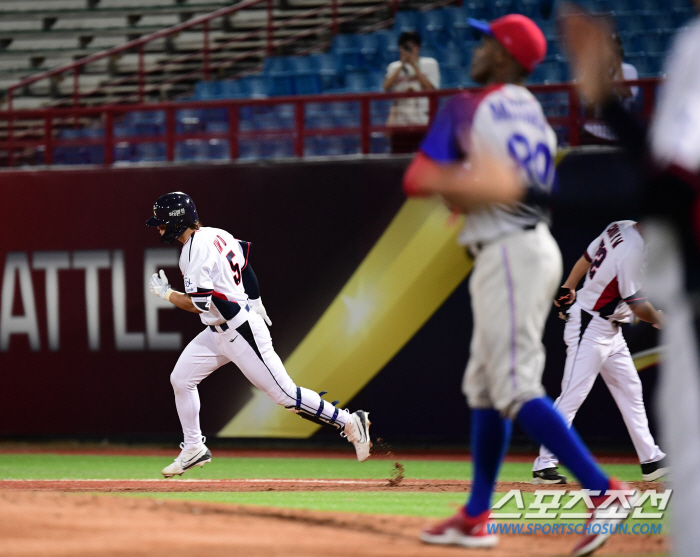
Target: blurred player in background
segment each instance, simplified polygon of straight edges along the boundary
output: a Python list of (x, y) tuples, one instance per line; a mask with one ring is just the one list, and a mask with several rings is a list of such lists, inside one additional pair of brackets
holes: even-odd
[[(612, 223), (592, 242), (572, 269), (555, 302), (566, 321), (564, 339), (567, 345), (567, 355), (562, 382), (562, 390), (554, 405), (570, 426), (600, 372), (622, 415), (640, 461), (643, 481), (657, 480), (666, 474), (665, 455), (655, 443), (650, 431), (642, 394), (642, 385), (620, 326), (636, 317), (660, 327), (661, 317), (642, 292), (642, 268), (644, 264), (644, 242), (634, 221), (618, 221)], [(533, 466), (533, 484), (566, 484), (566, 478), (557, 471), (557, 458), (545, 447), (541, 447), (539, 456)], [(577, 292), (576, 287), (585, 276), (584, 286)]]
[(618, 205), (628, 207), (632, 202), (645, 217), (644, 232), (648, 247), (648, 285), (650, 293), (667, 315), (661, 340), (666, 348), (661, 365), (660, 392), (657, 406), (661, 421), (664, 445), (668, 449), (672, 484), (678, 487), (674, 493), (671, 520), (673, 554), (679, 557), (695, 557), (700, 547), (700, 530), (697, 519), (697, 506), (700, 499), (700, 299), (700, 209), (698, 192), (700, 188), (700, 73), (697, 68), (700, 57), (700, 17), (679, 32), (667, 56), (664, 68), (665, 80), (661, 85), (651, 127), (647, 130), (624, 110), (614, 93), (614, 85), (607, 69), (614, 50), (605, 25), (569, 4), (562, 9), (562, 36), (581, 95), (586, 101), (602, 105), (605, 119), (643, 171), (644, 182), (640, 185), (638, 199), (621, 198)]
[(162, 242), (168, 244), (177, 241), (183, 244), (179, 262), (185, 285), (185, 294), (172, 290), (163, 271), (152, 276), (150, 286), (152, 292), (181, 309), (198, 315), (205, 327), (188, 345), (180, 356), (171, 375), (178, 415), (183, 429), (184, 439), (180, 454), (173, 463), (161, 471), (166, 478), (178, 475), (195, 466), (202, 466), (212, 460), (200, 428), (198, 384), (215, 370), (229, 362), (236, 364), (250, 382), (267, 394), (273, 401), (311, 421), (336, 427), (355, 447), (359, 462), (369, 457), (370, 446), (368, 413), (360, 410), (352, 414), (324, 401), (317, 392), (295, 385), (275, 351), (267, 325), (272, 324), (261, 301), (258, 281), (250, 263), (251, 244), (235, 238), (225, 230), (201, 226), (194, 203), (190, 197), (180, 191), (162, 195), (155, 203), (152, 216), (146, 224), (159, 230)]
[[(483, 40), (473, 53), (470, 77), (485, 87), (476, 94), (464, 93), (453, 97), (439, 113), (404, 178), (404, 189), (408, 195), (441, 194), (451, 207), (467, 212), (465, 225), (458, 239), (475, 258), (470, 284), (474, 328), (463, 389), (472, 410), (473, 485), (468, 503), (453, 517), (421, 533), (421, 539), (427, 543), (460, 545), (468, 547), (492, 547), (498, 538), (487, 530), (495, 481), (510, 440), (512, 420), (517, 420), (521, 427), (539, 443), (547, 447), (569, 467), (585, 488), (603, 493), (610, 489), (625, 489), (625, 485), (604, 475), (585, 446), (547, 398), (541, 383), (545, 357), (541, 334), (562, 274), (561, 254), (549, 230), (549, 213), (532, 204), (484, 205), (486, 201), (500, 201), (522, 197), (527, 187), (548, 195), (554, 186), (556, 138), (537, 100), (522, 84), (546, 54), (546, 38), (534, 22), (523, 15), (507, 15), (490, 23), (468, 20), (473, 27), (483, 32)], [(603, 544), (610, 534), (609, 527), (622, 519), (603, 519), (596, 510), (591, 520), (602, 527), (590, 530), (576, 546), (574, 555), (587, 555)], [(481, 173), (481, 180), (491, 187), (472, 188), (480, 182), (471, 175), (471, 164), (481, 167), (481, 160), (499, 161), (505, 181), (496, 188), (497, 176)], [(518, 172), (521, 180), (520, 192), (516, 191), (507, 172)], [(593, 497), (596, 507), (606, 497)]]

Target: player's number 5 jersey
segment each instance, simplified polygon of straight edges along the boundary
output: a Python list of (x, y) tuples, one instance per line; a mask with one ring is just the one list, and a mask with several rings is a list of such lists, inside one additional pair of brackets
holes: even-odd
[(190, 296), (195, 306), (201, 311), (200, 318), (205, 325), (219, 324), (235, 317), (248, 300), (243, 284), (242, 273), (248, 263), (249, 243), (237, 240), (230, 234), (222, 229), (203, 227), (193, 233), (183, 247), (179, 263), (184, 279), (185, 290)]
[(586, 275), (584, 285), (577, 293), (576, 301), (584, 310), (596, 312), (602, 317), (619, 322), (629, 321), (633, 314), (627, 302), (643, 302), (646, 298), (641, 294), (644, 262), (644, 241), (637, 229), (636, 222), (627, 220), (612, 223), (589, 245), (583, 257), (590, 262), (590, 267)]

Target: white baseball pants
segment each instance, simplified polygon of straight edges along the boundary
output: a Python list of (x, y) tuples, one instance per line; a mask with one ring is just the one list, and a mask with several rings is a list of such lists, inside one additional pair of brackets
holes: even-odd
[(495, 408), (504, 416), (514, 418), (525, 402), (545, 395), (541, 381), (545, 360), (545, 349), (542, 343), (542, 334), (552, 299), (561, 278), (562, 262), (558, 246), (545, 223), (539, 223), (535, 229), (521, 231), (490, 242), (477, 253), (469, 284), (474, 324), (469, 359), (463, 383), (463, 391), (471, 408)]
[[(642, 394), (642, 385), (622, 332), (618, 326), (601, 317), (595, 312), (587, 313), (575, 302), (569, 311), (569, 318), (565, 326), (564, 339), (567, 345), (567, 355), (562, 383), (562, 392), (554, 404), (570, 427), (578, 410), (588, 395), (599, 372), (603, 378), (618, 406), (641, 463), (655, 462), (666, 456), (656, 444), (650, 432)], [(543, 445), (532, 469), (539, 470), (556, 466), (558, 459)]]
[(685, 288), (683, 260), (679, 240), (670, 226), (659, 222), (644, 222), (644, 233), (648, 248), (648, 274), (647, 283), (651, 296), (663, 308), (667, 315), (666, 323), (662, 333), (662, 342), (665, 347), (661, 367), (659, 395), (657, 399), (656, 410), (661, 422), (662, 439), (669, 452), (669, 462), (671, 469), (669, 488), (673, 488), (673, 511), (670, 515), (670, 525), (672, 537), (672, 554), (676, 557), (697, 557), (700, 544), (700, 528), (698, 528), (697, 505), (700, 500), (700, 385), (700, 327), (698, 303)]
[(233, 362), (251, 383), (263, 391), (275, 402), (291, 410), (298, 404), (309, 413), (331, 420), (335, 414), (335, 420), (343, 428), (350, 418), (348, 411), (337, 408), (321, 399), (320, 395), (314, 391), (297, 386), (289, 376), (280, 358), (274, 351), (270, 334), (262, 318), (257, 313), (250, 311), (242, 324), (222, 332), (214, 332), (208, 327), (195, 337), (183, 351), (171, 375), (171, 383), (174, 389), (177, 411), (183, 430), (186, 449), (200, 444), (202, 440), (199, 416), (200, 404), (197, 385), (215, 370), (229, 362)]

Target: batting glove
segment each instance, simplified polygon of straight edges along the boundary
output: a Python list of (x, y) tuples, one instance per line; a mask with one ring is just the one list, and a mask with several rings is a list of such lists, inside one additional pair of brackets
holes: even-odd
[(155, 273), (151, 277), (149, 286), (152, 293), (166, 300), (166, 295), (170, 289), (170, 286), (167, 278), (163, 270), (161, 269), (159, 274)]
[(262, 317), (269, 327), (272, 325), (271, 321), (267, 314), (266, 310), (261, 301), (261, 297), (253, 300), (249, 299), (248, 303), (252, 310)]

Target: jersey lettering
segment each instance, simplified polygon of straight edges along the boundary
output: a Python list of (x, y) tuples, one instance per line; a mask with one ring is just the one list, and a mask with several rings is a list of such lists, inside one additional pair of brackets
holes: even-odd
[(608, 236), (611, 241), (613, 250), (617, 246), (624, 241), (619, 227), (617, 224), (612, 224), (607, 231)]
[(220, 239), (217, 235), (217, 239), (214, 240), (214, 244), (217, 249), (219, 253), (222, 253), (223, 249), (220, 242), (219, 241)]
[(508, 141), (508, 150), (510, 155), (523, 170), (527, 173), (529, 183), (542, 187), (548, 187), (552, 181), (552, 156), (549, 148), (544, 142), (537, 142), (532, 150), (527, 138), (521, 134), (517, 133), (512, 135)]
[(605, 259), (607, 252), (604, 241), (601, 241), (597, 252), (595, 257), (591, 263), (589, 274), (590, 280), (594, 277), (597, 271), (597, 270)]
[(233, 264), (233, 259), (235, 255), (232, 250), (225, 256), (228, 260), (232, 270), (233, 274), (234, 281), (236, 285), (239, 285), (241, 281), (241, 275), (240, 268), (238, 263)]

